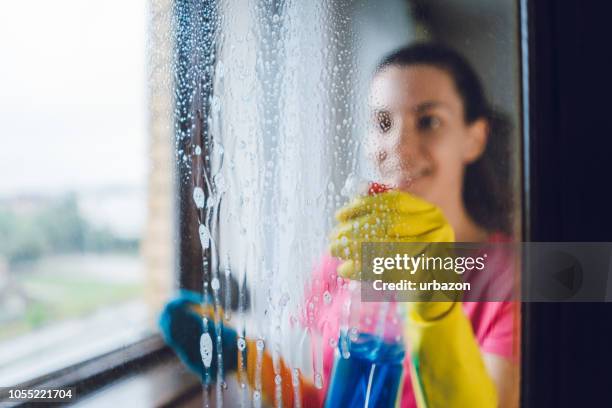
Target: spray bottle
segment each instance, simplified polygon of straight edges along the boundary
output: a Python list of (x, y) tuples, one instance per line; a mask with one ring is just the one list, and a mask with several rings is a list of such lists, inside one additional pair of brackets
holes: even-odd
[[(378, 327), (375, 333), (359, 333), (356, 339), (347, 339), (348, 333), (341, 333), (338, 345), (350, 343), (350, 356), (346, 359), (339, 351), (336, 355), (331, 382), (327, 395), (325, 404), (325, 408), (340, 407), (364, 407), (389, 408), (397, 406), (401, 393), (401, 387), (403, 383), (403, 362), (405, 354), (404, 344), (399, 337), (391, 339), (384, 336), (387, 312), (383, 312), (379, 317)], [(380, 183), (370, 182), (366, 193), (373, 195), (383, 193), (392, 188)], [(388, 308), (388, 303), (384, 309)]]

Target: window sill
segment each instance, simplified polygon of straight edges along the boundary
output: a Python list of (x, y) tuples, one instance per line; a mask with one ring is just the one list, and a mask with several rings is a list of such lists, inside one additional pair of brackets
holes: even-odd
[(0, 342), (0, 385), (7, 386), (28, 383), (55, 376), (67, 367), (75, 367), (83, 362), (96, 360), (101, 356), (112, 354), (117, 350), (126, 349), (125, 345), (136, 344), (154, 334), (147, 319), (148, 314), (144, 302), (128, 302), (123, 304), (107, 308), (82, 318), (67, 320)]
[(74, 406), (82, 408), (90, 408), (116, 406), (124, 406), (128, 401), (130, 406), (155, 407), (197, 407), (201, 406), (201, 398), (202, 388), (196, 376), (187, 371), (176, 357), (171, 356), (163, 362), (159, 362), (145, 370), (124, 377), (91, 394), (81, 397)]
[[(172, 352), (159, 335), (153, 335), (138, 342), (84, 362), (63, 369), (43, 377), (19, 384), (16, 388), (24, 389), (43, 388), (74, 388), (78, 403), (81, 399), (85, 400), (90, 394), (105, 389), (112, 390), (116, 384), (128, 384), (130, 378), (153, 375), (161, 367), (174, 367), (171, 373), (178, 378), (174, 381), (181, 387), (156, 387), (169, 395), (182, 394), (184, 385), (190, 385), (189, 377), (197, 390), (201, 390), (196, 377), (186, 372)], [(7, 396), (0, 394), (0, 401), (4, 400)], [(171, 380), (163, 380), (168, 384), (173, 384)], [(161, 394), (156, 401), (163, 401)], [(160, 373), (167, 372), (165, 368)], [(183, 374), (177, 375), (182, 370)]]

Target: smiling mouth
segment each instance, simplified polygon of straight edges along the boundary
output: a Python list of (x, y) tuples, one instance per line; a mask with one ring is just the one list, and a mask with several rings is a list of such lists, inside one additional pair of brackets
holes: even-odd
[(402, 188), (409, 189), (412, 185), (429, 176), (433, 173), (432, 169), (426, 167), (415, 170), (412, 168), (405, 167), (399, 164), (394, 167), (387, 167), (385, 173), (386, 177), (383, 178), (387, 184)]
[(413, 171), (409, 171), (408, 174), (407, 180), (409, 184), (411, 184), (415, 181), (428, 176), (431, 174), (431, 170), (427, 169), (423, 169), (415, 172)]

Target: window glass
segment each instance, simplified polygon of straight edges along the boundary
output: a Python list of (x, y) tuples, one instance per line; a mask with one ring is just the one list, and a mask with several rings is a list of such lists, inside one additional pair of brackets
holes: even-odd
[[(131, 343), (152, 332), (162, 300), (166, 298), (172, 281), (172, 204), (173, 151), (168, 114), (171, 105), (164, 54), (169, 46), (164, 12), (147, 19), (160, 5), (148, 9), (145, 1), (123, 2), (118, 1), (90, 2), (63, 0), (55, 2), (11, 2), (0, 4), (0, 89), (0, 249), (0, 385), (7, 387)], [(158, 32), (156, 52), (146, 55), (147, 31), (151, 26)]]
[[(512, 2), (498, 9), (481, 0), (464, 4), (457, 2), (383, 1), (279, 2), (245, 1), (198, 5), (186, 1), (177, 3), (177, 118), (179, 139), (185, 142), (178, 152), (191, 175), (184, 181), (191, 190), (189, 197), (198, 217), (192, 220), (204, 252), (203, 291), (216, 314), (203, 314), (204, 331), (201, 335), (202, 377), (213, 384), (203, 396), (210, 399), (270, 401), (310, 391), (319, 398), (334, 398), (338, 406), (350, 405), (344, 398), (355, 396), (367, 407), (372, 392), (385, 399), (381, 389), (406, 380), (403, 404), (410, 404), (416, 398), (406, 373), (401, 377), (408, 314), (415, 309), (392, 302), (366, 303), (361, 297), (359, 277), (347, 262), (362, 241), (386, 242), (399, 235), (412, 242), (461, 241), (484, 243), (513, 240), (518, 233), (517, 172), (518, 53), (516, 17)], [(509, 302), (483, 311), (484, 304), (463, 305), (462, 316), (472, 323), (473, 333), (463, 333), (481, 345), (464, 377), (470, 377), (491, 353), (496, 362), (490, 374), (482, 372), (482, 390), (493, 387), (491, 378), (508, 367), (504, 381), (517, 385), (518, 305)], [(255, 342), (257, 358), (237, 367), (227, 394), (225, 381), (209, 360), (221, 338), (214, 335), (224, 326), (236, 330), (238, 346)], [(386, 358), (399, 360), (383, 377), (375, 377), (376, 364), (357, 366), (383, 350)], [(392, 206), (397, 195), (405, 205), (389, 215), (362, 201), (377, 200)], [(516, 397), (509, 386), (500, 398), (511, 406)], [(233, 296), (239, 298), (237, 312), (224, 307)], [(483, 314), (501, 316), (487, 329)], [(344, 394), (334, 394), (334, 379), (343, 383)], [(506, 258), (499, 269), (512, 270), (512, 262)], [(345, 207), (360, 195), (356, 210)], [(224, 281), (239, 281), (237, 292)], [(448, 339), (463, 338), (461, 333), (450, 332)], [(499, 332), (505, 336), (503, 343), (492, 338)], [(349, 372), (363, 376), (349, 380)], [(443, 346), (429, 350), (428, 358)], [(497, 345), (487, 351), (489, 340)], [(273, 363), (266, 367), (266, 354)]]

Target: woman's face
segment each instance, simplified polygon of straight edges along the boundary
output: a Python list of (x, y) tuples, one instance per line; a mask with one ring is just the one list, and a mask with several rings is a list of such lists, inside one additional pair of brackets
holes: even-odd
[(383, 183), (417, 195), (443, 208), (455, 204), (461, 197), (464, 169), (467, 164), (475, 160), (481, 155), (486, 143), (486, 121), (478, 120), (469, 125), (465, 123), (463, 104), (452, 79), (444, 70), (428, 65), (412, 65), (407, 67), (387, 67), (375, 76), (371, 85), (370, 102), (371, 125), (367, 145), (368, 154), (374, 162)]

